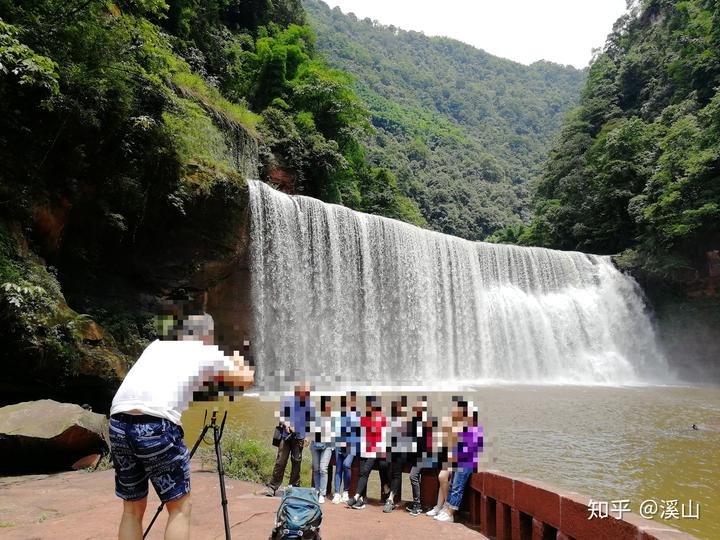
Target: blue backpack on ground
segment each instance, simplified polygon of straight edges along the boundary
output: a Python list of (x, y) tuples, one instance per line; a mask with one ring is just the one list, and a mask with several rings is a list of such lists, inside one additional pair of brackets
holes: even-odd
[(275, 524), (271, 538), (275, 540), (306, 539), (321, 540), (320, 527), (322, 520), (322, 512), (318, 500), (317, 491), (313, 488), (290, 487), (285, 492), (277, 512)]

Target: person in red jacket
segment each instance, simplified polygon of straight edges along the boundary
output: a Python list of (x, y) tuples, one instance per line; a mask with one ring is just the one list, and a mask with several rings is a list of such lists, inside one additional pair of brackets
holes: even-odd
[(366, 396), (365, 414), (360, 419), (361, 442), (360, 463), (360, 476), (358, 482), (356, 495), (347, 502), (348, 507), (359, 510), (365, 508), (365, 500), (369, 475), (378, 459), (384, 459), (387, 446), (387, 419), (382, 414), (382, 409), (379, 399), (373, 396)]

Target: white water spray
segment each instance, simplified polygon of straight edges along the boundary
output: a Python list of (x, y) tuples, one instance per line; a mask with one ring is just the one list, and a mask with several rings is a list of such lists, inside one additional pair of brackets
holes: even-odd
[(608, 257), (468, 241), (301, 196), (288, 196), (254, 180), (250, 185), (252, 297), (256, 335), (254, 345), (260, 381), (278, 371), (299, 369), (317, 376), (336, 377), (371, 384), (437, 384), (457, 382), (469, 383), (489, 381), (601, 384), (634, 384), (659, 378), (667, 370), (636, 282), (616, 269)]

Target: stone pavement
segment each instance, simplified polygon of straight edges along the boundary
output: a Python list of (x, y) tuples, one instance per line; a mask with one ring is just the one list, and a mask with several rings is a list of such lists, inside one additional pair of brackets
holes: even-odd
[[(0, 537), (4, 540), (66, 539), (79, 540), (108, 540), (116, 537), (116, 530), (121, 514), (121, 501), (114, 496), (114, 472), (110, 470), (99, 472), (76, 471), (52, 475), (0, 478)], [(329, 503), (323, 505), (324, 518), (321, 531), (324, 540), (364, 539), (413, 540), (444, 538), (481, 540), (485, 538), (480, 533), (461, 524), (440, 523), (424, 515), (413, 517), (400, 508), (390, 514), (383, 514), (380, 504), (374, 501), (361, 511), (351, 510), (342, 505), (334, 505)], [(226, 483), (229, 504), (228, 508), (234, 538), (268, 540), (280, 498), (269, 498), (262, 495), (263, 489), (256, 484), (228, 479)], [(217, 474), (213, 472), (194, 470), (192, 475), (193, 493), (192, 525), (191, 538), (199, 540), (224, 539), (224, 533)], [(156, 540), (161, 539), (166, 517), (161, 515), (148, 538)], [(146, 525), (156, 511), (158, 500), (151, 489), (145, 521)]]

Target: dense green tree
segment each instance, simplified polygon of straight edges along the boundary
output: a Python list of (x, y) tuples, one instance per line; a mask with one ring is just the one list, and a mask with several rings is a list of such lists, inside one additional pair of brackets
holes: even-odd
[(720, 6), (711, 0), (646, 0), (631, 3), (629, 13), (618, 21), (605, 46), (591, 66), (580, 107), (569, 116), (537, 186), (538, 205), (533, 223), (518, 239), (522, 243), (606, 253), (625, 253), (620, 260), (658, 274), (671, 275), (674, 268), (692, 266), (705, 251), (717, 246), (720, 235), (720, 91)]

